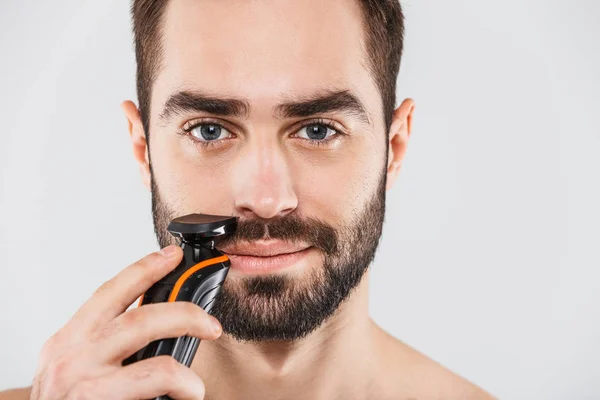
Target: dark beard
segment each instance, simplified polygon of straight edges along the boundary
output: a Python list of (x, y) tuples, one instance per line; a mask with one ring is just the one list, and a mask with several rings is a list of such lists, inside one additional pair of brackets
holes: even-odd
[[(235, 234), (217, 243), (217, 248), (227, 243), (265, 239), (278, 239), (288, 241), (303, 241), (319, 250), (323, 259), (323, 267), (315, 270), (301, 281), (283, 275), (271, 275), (242, 278), (233, 282), (227, 279), (211, 313), (222, 323), (224, 332), (239, 340), (251, 341), (294, 340), (307, 336), (327, 320), (358, 285), (373, 259), (378, 246), (385, 214), (386, 174), (382, 173), (376, 192), (356, 219), (341, 228), (335, 228), (323, 221), (312, 218), (301, 218), (293, 213), (284, 217), (264, 222), (256, 220), (240, 220)], [(174, 212), (162, 200), (151, 172), (153, 221), (156, 235), (161, 248), (178, 242), (167, 230), (170, 219), (200, 210)]]

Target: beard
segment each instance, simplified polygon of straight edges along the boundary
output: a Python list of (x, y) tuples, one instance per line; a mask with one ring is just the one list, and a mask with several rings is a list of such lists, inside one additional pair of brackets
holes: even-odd
[[(271, 341), (280, 340), (293, 341), (307, 336), (329, 319), (359, 284), (374, 258), (381, 234), (385, 215), (386, 176), (385, 171), (380, 176), (378, 187), (363, 209), (353, 213), (355, 217), (339, 227), (335, 227), (317, 218), (301, 217), (294, 213), (273, 220), (238, 220), (236, 232), (216, 242), (216, 247), (244, 241), (275, 239), (292, 242), (302, 241), (318, 250), (322, 257), (322, 267), (311, 269), (310, 273), (300, 279), (282, 275), (266, 275), (226, 280), (211, 312), (220, 322), (224, 332), (241, 341)], [(174, 210), (162, 200), (151, 167), (152, 209), (155, 234), (161, 248), (177, 242), (167, 229), (169, 222), (176, 217), (200, 211), (196, 210)]]

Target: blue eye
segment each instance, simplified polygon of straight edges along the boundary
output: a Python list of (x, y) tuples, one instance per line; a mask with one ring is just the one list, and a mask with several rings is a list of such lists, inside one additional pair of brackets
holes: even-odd
[(313, 124), (309, 124), (300, 129), (297, 136), (307, 139), (317, 141), (322, 141), (339, 132), (324, 124), (315, 123)]
[(203, 123), (195, 126), (189, 129), (189, 131), (193, 137), (202, 142), (215, 141), (221, 139), (225, 139), (230, 137), (232, 134), (220, 125), (212, 123)]

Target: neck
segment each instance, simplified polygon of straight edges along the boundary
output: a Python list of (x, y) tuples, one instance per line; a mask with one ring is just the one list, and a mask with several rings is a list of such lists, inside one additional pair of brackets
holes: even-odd
[(191, 368), (202, 378), (206, 386), (206, 400), (225, 400), (277, 398), (282, 399), (323, 399), (368, 398), (369, 385), (376, 371), (375, 328), (368, 314), (368, 271), (359, 285), (339, 308), (333, 316), (307, 337), (296, 341), (254, 342), (239, 342), (226, 335), (215, 341), (206, 341), (201, 344)]

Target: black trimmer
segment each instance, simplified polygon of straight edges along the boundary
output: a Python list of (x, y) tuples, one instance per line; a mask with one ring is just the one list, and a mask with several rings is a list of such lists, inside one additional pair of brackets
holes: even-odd
[[(210, 313), (215, 303), (215, 299), (219, 293), (229, 270), (230, 264), (229, 258), (214, 247), (215, 238), (233, 233), (237, 226), (237, 217), (232, 217), (202, 214), (190, 214), (172, 220), (168, 227), (169, 232), (181, 240), (180, 245), (184, 253), (181, 263), (171, 272), (155, 284), (141, 296), (138, 306), (146, 304), (162, 302), (187, 301), (197, 304), (206, 311)], [(154, 341), (125, 360), (122, 365), (126, 365), (145, 359), (161, 355), (170, 355), (182, 364), (190, 367), (200, 342), (198, 338), (184, 336), (177, 338), (167, 338)], [(169, 396), (160, 396), (154, 400), (167, 400)]]

